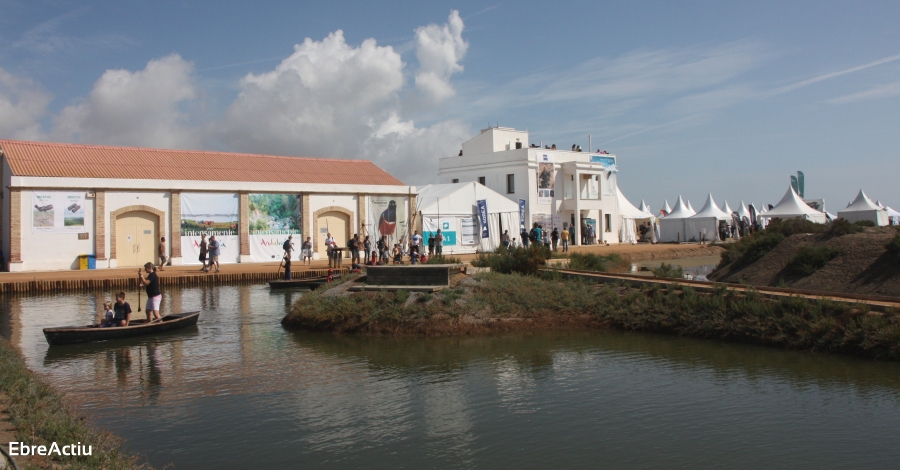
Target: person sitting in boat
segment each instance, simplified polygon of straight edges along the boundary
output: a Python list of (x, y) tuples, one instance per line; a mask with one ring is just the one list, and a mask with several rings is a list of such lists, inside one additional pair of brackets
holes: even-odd
[(104, 328), (108, 327), (115, 326), (114, 319), (115, 314), (112, 308), (112, 301), (105, 301), (103, 304), (103, 308), (105, 312), (104, 319), (100, 326)]
[(129, 304), (125, 300), (125, 292), (120, 292), (116, 294), (116, 301), (113, 305), (114, 316), (113, 319), (113, 326), (128, 326), (130, 322), (130, 317), (132, 310)]

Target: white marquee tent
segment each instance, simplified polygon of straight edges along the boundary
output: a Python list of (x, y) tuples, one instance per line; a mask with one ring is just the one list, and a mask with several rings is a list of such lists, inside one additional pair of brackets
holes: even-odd
[(778, 204), (770, 210), (761, 215), (767, 221), (776, 218), (780, 218), (784, 219), (791, 218), (800, 218), (817, 223), (826, 223), (826, 214), (811, 208), (798, 196), (790, 185), (788, 190), (784, 196)]
[(838, 217), (845, 219), (852, 223), (863, 220), (868, 220), (873, 222), (879, 226), (889, 225), (889, 217), (886, 209), (880, 207), (871, 201), (861, 188), (856, 198), (843, 210), (838, 212)]
[(674, 208), (670, 211), (668, 216), (664, 217), (659, 220), (660, 232), (659, 242), (672, 242), (685, 241), (685, 220), (695, 214), (688, 210), (683, 198), (679, 195)]
[(669, 214), (672, 210), (667, 200), (666, 199), (664, 206), (660, 209), (659, 213), (660, 217), (663, 217)]
[(896, 211), (890, 207), (883, 205), (880, 201), (876, 201), (876, 204), (880, 207), (887, 209), (888, 213), (889, 221), (890, 225), (900, 225), (900, 212)]
[[(655, 218), (647, 211), (645, 203), (642, 201), (641, 205), (642, 209), (638, 209), (631, 204), (618, 188), (616, 188), (617, 194), (618, 211), (623, 220), (619, 226), (619, 239), (620, 243), (636, 244), (638, 240), (637, 229), (636, 224), (641, 224), (650, 222), (652, 227), (655, 222)], [(655, 231), (651, 229), (650, 234), (655, 237)]]
[(715, 203), (711, 193), (710, 192), (704, 205), (699, 212), (684, 221), (685, 227), (685, 238), (695, 238), (700, 241), (721, 241), (718, 228), (720, 220), (730, 224), (731, 215), (721, 210)]
[[(457, 254), (474, 253), (478, 251), (491, 251), (500, 246), (500, 234), (508, 230), (511, 238), (518, 238), (519, 228), (519, 209), (517, 203), (477, 182), (465, 182), (450, 184), (432, 184), (420, 188), (417, 198), (418, 213), (417, 217), (423, 238), (427, 241), (429, 232), (435, 232), (440, 228), (444, 237), (443, 254)], [(477, 202), (485, 199), (488, 216), (489, 237), (482, 239)]]

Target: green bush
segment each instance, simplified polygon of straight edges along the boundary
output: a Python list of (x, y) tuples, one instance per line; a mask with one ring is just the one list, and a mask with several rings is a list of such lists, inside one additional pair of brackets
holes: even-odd
[(681, 266), (675, 266), (671, 264), (662, 263), (661, 265), (657, 267), (652, 269), (652, 272), (655, 277), (666, 278), (684, 279), (684, 274), (683, 270)]
[(887, 243), (886, 248), (889, 254), (896, 260), (900, 261), (900, 233), (898, 233)]
[(461, 260), (457, 257), (446, 255), (436, 255), (428, 258), (425, 264), (460, 264)]
[(821, 233), (825, 231), (828, 226), (812, 222), (808, 220), (798, 218), (784, 219), (774, 218), (764, 231), (769, 232), (777, 232), (784, 236), (785, 238), (795, 234), (802, 233), (810, 234), (811, 233)]
[(803, 246), (798, 250), (785, 267), (787, 273), (800, 276), (808, 276), (814, 273), (823, 267), (830, 261), (840, 254), (840, 250), (835, 247), (827, 246)]
[(546, 264), (546, 260), (551, 257), (551, 250), (542, 244), (532, 244), (527, 247), (516, 247), (510, 248), (500, 247), (491, 253), (479, 252), (471, 265), (478, 267), (490, 267), (491, 271), (506, 274), (516, 273), (530, 275), (536, 275)]
[(734, 267), (739, 267), (748, 265), (758, 260), (778, 245), (786, 237), (780, 230), (781, 226), (776, 226), (775, 230), (768, 229), (756, 232), (748, 236), (742, 238), (737, 242), (726, 246), (726, 250), (721, 254), (720, 268), (730, 264)]
[(864, 227), (876, 227), (876, 223), (870, 220), (861, 220), (856, 222), (853, 224), (859, 226)]
[(864, 231), (864, 227), (860, 225), (851, 223), (845, 219), (839, 218), (830, 223), (828, 227), (828, 234), (832, 237), (836, 237), (860, 232)]
[(596, 271), (600, 272), (613, 271), (621, 271), (630, 267), (630, 263), (617, 254), (612, 254), (605, 256), (589, 253), (583, 253), (572, 252), (569, 258), (569, 268), (576, 270)]

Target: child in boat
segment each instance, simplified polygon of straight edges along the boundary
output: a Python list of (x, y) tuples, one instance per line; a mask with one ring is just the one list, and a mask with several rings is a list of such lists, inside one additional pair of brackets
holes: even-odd
[(104, 301), (103, 306), (105, 313), (104, 319), (102, 323), (101, 322), (101, 327), (109, 327), (114, 326), (114, 318), (115, 314), (113, 310), (111, 301)]
[(130, 319), (130, 315), (132, 312), (130, 305), (125, 300), (125, 292), (120, 292), (116, 294), (116, 301), (113, 305), (114, 317), (113, 322), (113, 326), (128, 326)]

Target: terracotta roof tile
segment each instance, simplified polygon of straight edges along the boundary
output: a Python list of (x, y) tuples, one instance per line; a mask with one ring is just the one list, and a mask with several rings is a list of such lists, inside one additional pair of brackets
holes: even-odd
[(128, 179), (222, 181), (249, 182), (339, 184), (378, 185), (404, 185), (400, 181), (368, 160), (331, 159), (201, 151), (84, 145), (5, 140), (0, 140), (0, 146), (15, 176)]

